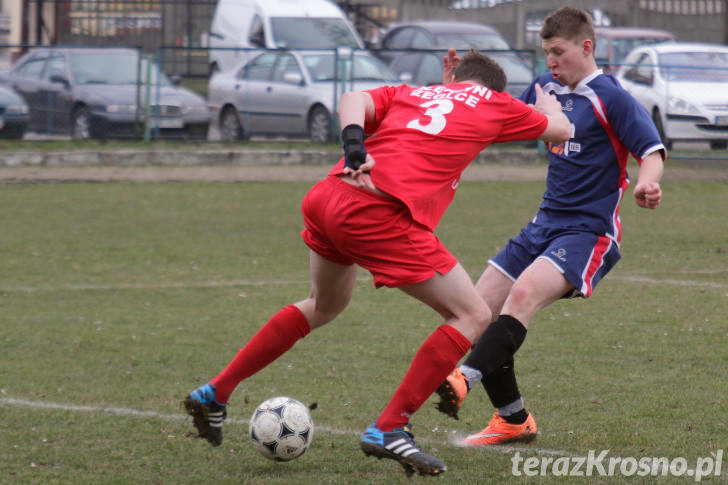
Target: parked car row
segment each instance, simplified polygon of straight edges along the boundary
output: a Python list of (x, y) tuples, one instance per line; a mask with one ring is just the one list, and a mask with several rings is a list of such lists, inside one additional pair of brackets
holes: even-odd
[[(160, 137), (206, 139), (211, 117), (205, 99), (190, 90), (174, 85), (163, 73), (159, 73), (149, 58), (140, 56), (137, 50), (126, 48), (69, 48), (37, 48), (20, 58), (6, 75), (6, 83), (22, 95), (29, 107), (28, 129), (48, 133), (71, 134), (74, 139), (138, 136), (145, 114), (145, 106), (150, 106), (151, 116)], [(147, 94), (143, 88), (148, 76), (153, 87), (149, 97), (149, 103), (145, 102)]]
[[(449, 46), (462, 52), (472, 48), (487, 52), (503, 67), (508, 79), (507, 90), (516, 97), (529, 85), (535, 73), (529, 59), (522, 58), (494, 28), (476, 23), (424, 21), (394, 24), (382, 39), (379, 48), (370, 52), (356, 48), (303, 50), (282, 48), (251, 50), (230, 69), (216, 71), (209, 80), (207, 100), (174, 82), (158, 70), (152, 60), (129, 48), (38, 48), (21, 57), (0, 80), (6, 85), (0, 89), (0, 138), (22, 138), (26, 129), (47, 133), (71, 134), (75, 139), (139, 136), (146, 116), (152, 120), (156, 138), (207, 139), (209, 124), (218, 123), (222, 140), (243, 140), (254, 134), (303, 137), (322, 142), (332, 138), (337, 100), (345, 90), (360, 90), (405, 82), (416, 86), (442, 82), (442, 57)], [(728, 47), (677, 42), (669, 32), (648, 29), (598, 28), (595, 57), (606, 72), (618, 68), (617, 80), (649, 111), (667, 147), (679, 140), (708, 140), (715, 149), (728, 147)], [(265, 22), (270, 36), (279, 19), (270, 16)], [(265, 6), (274, 14), (273, 3)], [(276, 39), (286, 38), (279, 30)]]

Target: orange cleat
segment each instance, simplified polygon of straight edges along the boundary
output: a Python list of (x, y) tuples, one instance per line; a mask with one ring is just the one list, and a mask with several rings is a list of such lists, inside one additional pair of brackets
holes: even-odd
[(496, 412), (486, 428), (480, 432), (469, 436), (460, 443), (461, 445), (475, 447), (493, 445), (498, 445), (513, 442), (529, 442), (536, 438), (537, 434), (537, 427), (533, 416), (529, 413), (525, 422), (521, 424), (510, 424)]
[(453, 418), (458, 419), (458, 412), (467, 394), (468, 390), (467, 379), (457, 367), (437, 389), (436, 392), (442, 400), (436, 405), (437, 410)]

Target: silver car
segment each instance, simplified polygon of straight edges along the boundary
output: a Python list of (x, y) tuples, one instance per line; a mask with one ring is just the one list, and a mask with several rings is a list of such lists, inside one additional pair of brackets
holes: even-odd
[(219, 121), (221, 138), (226, 141), (243, 139), (255, 134), (297, 137), (308, 137), (317, 143), (333, 139), (332, 121), (339, 100), (344, 91), (370, 89), (385, 85), (399, 84), (394, 75), (380, 60), (365, 51), (351, 51), (340, 53), (330, 50), (291, 51), (271, 50), (252, 57), (250, 61), (231, 70), (214, 74), (209, 83), (208, 100), (211, 109)]
[(674, 141), (709, 141), (712, 148), (725, 149), (728, 145), (728, 47), (720, 45), (672, 42), (635, 48), (627, 57), (617, 76), (621, 85), (644, 106), (651, 115), (665, 145), (669, 148)]

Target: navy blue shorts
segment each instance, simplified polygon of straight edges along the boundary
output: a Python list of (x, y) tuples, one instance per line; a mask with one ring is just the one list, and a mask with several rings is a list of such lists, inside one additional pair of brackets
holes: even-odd
[(532, 262), (539, 258), (544, 258), (551, 262), (575, 288), (575, 294), (564, 296), (578, 296), (589, 297), (597, 284), (620, 259), (619, 246), (607, 236), (590, 232), (541, 226), (530, 222), (517, 236), (509, 240), (506, 246), (488, 262), (514, 281)]

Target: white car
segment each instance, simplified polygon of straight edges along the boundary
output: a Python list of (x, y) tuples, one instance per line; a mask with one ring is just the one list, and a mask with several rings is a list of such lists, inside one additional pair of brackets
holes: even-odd
[(344, 91), (372, 89), (384, 85), (401, 84), (387, 66), (377, 58), (365, 51), (350, 51), (341, 54), (331, 50), (289, 51), (275, 49), (260, 53), (248, 62), (232, 70), (215, 73), (209, 81), (208, 90), (208, 103), (219, 124), (221, 139), (227, 141), (243, 139), (255, 134), (297, 137), (308, 137), (314, 141), (323, 142), (333, 138), (332, 120), (338, 108), (337, 103)]
[(650, 113), (665, 144), (669, 149), (673, 141), (689, 140), (709, 141), (712, 148), (726, 148), (728, 144), (728, 46), (673, 42), (635, 48), (626, 58), (617, 75), (619, 81)]

